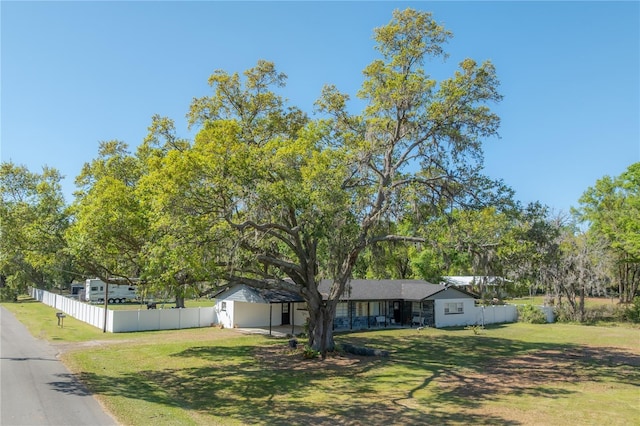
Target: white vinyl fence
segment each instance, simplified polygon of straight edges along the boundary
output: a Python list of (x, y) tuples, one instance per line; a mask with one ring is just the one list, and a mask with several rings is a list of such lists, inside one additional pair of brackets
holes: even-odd
[[(216, 313), (213, 306), (207, 307), (177, 309), (125, 310), (108, 310), (106, 317), (106, 331), (115, 333), (122, 332), (208, 327), (218, 322)], [(86, 303), (40, 289), (31, 288), (31, 297), (68, 315), (101, 329), (104, 329), (105, 313), (104, 308)], [(51, 321), (58, 321), (55, 317)]]
[[(472, 325), (481, 325), (505, 323), (512, 323), (518, 321), (518, 314), (517, 305), (493, 305), (489, 306), (475, 306), (475, 323)], [(553, 323), (555, 319), (553, 308), (548, 306), (536, 306), (544, 313), (547, 323)]]
[(492, 305), (490, 306), (478, 306), (474, 307), (475, 311), (475, 325), (483, 325), (501, 323), (510, 323), (517, 322), (518, 314), (516, 305)]
[[(501, 323), (510, 323), (518, 321), (518, 316), (517, 305), (494, 305), (490, 306), (475, 306), (476, 314), (476, 325), (481, 325)], [(547, 323), (552, 323), (555, 321), (555, 317), (552, 306), (536, 306), (544, 313)]]

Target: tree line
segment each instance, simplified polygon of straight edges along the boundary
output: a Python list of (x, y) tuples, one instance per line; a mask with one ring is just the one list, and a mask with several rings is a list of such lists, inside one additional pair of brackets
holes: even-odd
[[(408, 9), (394, 12), (390, 23), (373, 31), (379, 57), (363, 70), (364, 82), (356, 95), (367, 103), (362, 112), (352, 113), (348, 94), (329, 84), (321, 91), (313, 118), (277, 94), (288, 78), (270, 62), (262, 60), (241, 75), (217, 69), (209, 78), (210, 94), (193, 99), (186, 119), (197, 131), (193, 140), (178, 137), (172, 118), (153, 116), (145, 138), (133, 151), (124, 141), (102, 141), (96, 158), (85, 164), (76, 181), (75, 200), (67, 206), (61, 193), (61, 174), (51, 167), (37, 173), (10, 162), (1, 164), (2, 226), (0, 265), (3, 297), (12, 297), (30, 285), (46, 288), (65, 287), (74, 279), (96, 276), (106, 281), (136, 278), (148, 292), (170, 292), (181, 307), (185, 298), (230, 282), (285, 289), (303, 296), (309, 309), (309, 346), (324, 353), (333, 348), (332, 321), (338, 301), (352, 278), (421, 278), (434, 281), (445, 275), (497, 275), (509, 278), (516, 292), (545, 292), (579, 321), (586, 295), (616, 292), (622, 302), (629, 302), (637, 293), (640, 250), (638, 183), (640, 162), (617, 178), (604, 177), (585, 193), (572, 217), (553, 216), (540, 202), (522, 207), (506, 183), (483, 176), (483, 143), (496, 136), (500, 120), (490, 107), (501, 100), (497, 73), (490, 61), (462, 60), (447, 79), (436, 81), (425, 70), (434, 58), (446, 58), (445, 44), (453, 34), (435, 21), (430, 13)], [(321, 295), (316, 287), (324, 277), (334, 282), (328, 295)]]

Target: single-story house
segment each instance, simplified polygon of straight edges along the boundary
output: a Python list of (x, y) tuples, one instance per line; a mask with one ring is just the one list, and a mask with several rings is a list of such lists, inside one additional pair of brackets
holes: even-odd
[[(360, 329), (375, 326), (389, 326), (398, 325), (403, 326), (424, 325), (434, 327), (458, 326), (476, 323), (475, 296), (463, 290), (443, 285), (432, 284), (422, 280), (366, 280), (356, 279), (351, 280), (337, 307), (334, 322), (334, 329)], [(331, 284), (331, 280), (323, 280), (320, 284), (320, 293), (327, 294)]]
[[(459, 326), (478, 323), (474, 295), (457, 288), (433, 284), (420, 280), (351, 280), (337, 307), (333, 325), (335, 330), (363, 329), (373, 327), (408, 326), (419, 326), (423, 325), (435, 327)], [(288, 325), (304, 325), (308, 316), (305, 301), (298, 295), (289, 291), (257, 289), (243, 284), (238, 284), (225, 289), (216, 295), (216, 311), (219, 323), (225, 327), (260, 327)], [(331, 280), (322, 280), (319, 286), (320, 293), (326, 298), (331, 285)]]

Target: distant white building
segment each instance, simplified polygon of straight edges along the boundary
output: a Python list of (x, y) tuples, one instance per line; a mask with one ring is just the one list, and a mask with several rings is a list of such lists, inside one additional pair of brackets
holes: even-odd
[(487, 286), (497, 286), (509, 281), (501, 277), (493, 276), (444, 276), (443, 279), (443, 284), (453, 285), (462, 287), (467, 286), (478, 286), (482, 285)]

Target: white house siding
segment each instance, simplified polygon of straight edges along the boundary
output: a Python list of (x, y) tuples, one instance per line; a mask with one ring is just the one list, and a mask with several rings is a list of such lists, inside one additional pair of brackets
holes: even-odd
[[(234, 324), (234, 310), (235, 306), (233, 301), (223, 301), (217, 300), (215, 306), (215, 310), (217, 317), (218, 324), (226, 328), (233, 328)], [(222, 306), (226, 306), (223, 310)]]
[[(476, 323), (476, 317), (475, 302), (473, 298), (458, 298), (456, 299), (440, 299), (434, 300), (435, 322), (435, 328), (470, 325)], [(463, 313), (445, 313), (445, 305), (448, 303), (463, 303)]]
[[(216, 306), (216, 311), (219, 324), (226, 328), (243, 327), (260, 327), (277, 326), (282, 325), (282, 304), (278, 303), (271, 304), (251, 302), (243, 302), (226, 299), (217, 301)], [(290, 312), (291, 321), (296, 325), (300, 326), (304, 325), (308, 316), (308, 312), (304, 307), (305, 303), (291, 303)], [(222, 311), (222, 303), (226, 304), (226, 310)], [(269, 323), (270, 307), (271, 305), (271, 324)]]
[[(234, 302), (235, 308), (234, 325), (237, 327), (252, 327), (269, 326), (269, 304), (261, 303)], [(278, 317), (281, 315), (279, 306), (274, 306), (272, 313), (272, 325), (279, 325), (282, 320)]]
[(246, 327), (256, 327), (268, 325), (269, 313), (269, 305), (262, 303), (241, 302), (227, 299), (216, 303), (216, 310), (218, 317), (219, 324), (225, 328)]
[(292, 321), (294, 321), (294, 325), (299, 326), (304, 326), (306, 322), (309, 317), (308, 311), (306, 307), (306, 303), (291, 303), (291, 309), (293, 313), (292, 317)]

